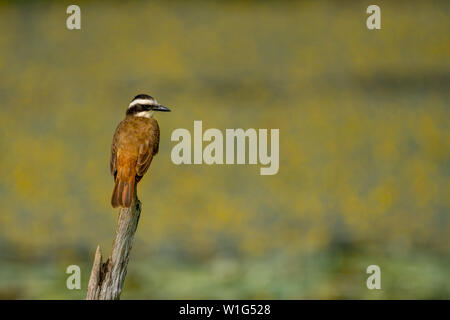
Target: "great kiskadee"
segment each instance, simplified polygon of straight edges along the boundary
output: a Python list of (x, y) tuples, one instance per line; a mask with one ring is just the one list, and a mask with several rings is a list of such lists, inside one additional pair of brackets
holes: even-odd
[(148, 169), (150, 165), (154, 155), (158, 152), (159, 146), (160, 133), (158, 123), (153, 117), (154, 111), (163, 111), (168, 112), (170, 110), (160, 104), (151, 96), (144, 94), (139, 94), (132, 100), (127, 109), (125, 119), (121, 121), (117, 127), (114, 135), (111, 149), (110, 170), (114, 178), (115, 183), (112, 196), (111, 203), (114, 208), (120, 206), (125, 208), (130, 207), (136, 194), (136, 186)]

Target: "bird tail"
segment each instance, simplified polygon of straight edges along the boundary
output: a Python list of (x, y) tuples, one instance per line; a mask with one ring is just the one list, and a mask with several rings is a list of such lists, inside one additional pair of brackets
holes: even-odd
[(132, 178), (126, 181), (121, 180), (117, 177), (115, 181), (111, 202), (113, 208), (122, 207), (127, 208), (131, 207), (132, 202), (135, 196), (136, 189), (136, 185), (135, 181), (134, 176)]

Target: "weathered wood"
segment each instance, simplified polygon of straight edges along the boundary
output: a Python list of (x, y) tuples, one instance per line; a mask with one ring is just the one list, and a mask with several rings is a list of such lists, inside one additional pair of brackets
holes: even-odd
[(102, 258), (100, 246), (97, 246), (97, 249), (95, 255), (94, 262), (91, 273), (90, 278), (88, 285), (88, 287), (86, 299), (89, 300), (95, 300), (97, 299), (99, 295), (100, 289), (98, 285), (100, 282), (100, 273), (102, 262)]
[(134, 237), (137, 227), (141, 211), (141, 204), (136, 196), (130, 208), (121, 208), (119, 214), (116, 230), (115, 238), (112, 246), (111, 255), (105, 263), (102, 263), (102, 255), (99, 245), (97, 248), (92, 269), (87, 292), (86, 300), (119, 300), (120, 296), (127, 272), (127, 267)]

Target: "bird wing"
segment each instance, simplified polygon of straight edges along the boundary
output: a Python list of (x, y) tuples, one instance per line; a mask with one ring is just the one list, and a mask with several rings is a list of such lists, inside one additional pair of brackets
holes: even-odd
[(147, 141), (146, 143), (141, 145), (139, 149), (138, 160), (137, 158), (136, 169), (136, 180), (139, 181), (146, 172), (148, 169), (150, 165), (153, 158), (153, 149), (149, 144)]
[(156, 126), (153, 130), (150, 130), (150, 133), (145, 142), (140, 145), (139, 150), (138, 156), (136, 164), (136, 181), (138, 182), (147, 171), (152, 161), (154, 155), (158, 152), (159, 148), (159, 128), (155, 120)]
[(115, 143), (113, 143), (111, 147), (110, 167), (110, 171), (114, 178), (115, 180), (117, 173), (117, 157), (116, 155), (117, 151)]

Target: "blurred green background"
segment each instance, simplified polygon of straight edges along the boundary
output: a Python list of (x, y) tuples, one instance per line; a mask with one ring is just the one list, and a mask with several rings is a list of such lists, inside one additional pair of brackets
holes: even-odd
[[(366, 9), (373, 1), (256, 1), (136, 2), (77, 1), (81, 9), (81, 30), (66, 30), (66, 9), (70, 2), (2, 1), (0, 11), (0, 299), (83, 299), (97, 243), (108, 256), (118, 214), (109, 204), (113, 181), (109, 173), (109, 152), (113, 133), (132, 97), (139, 93), (149, 93), (174, 112), (157, 115), (161, 130), (160, 151), (138, 190), (144, 209), (137, 232), (122, 299), (230, 298), (316, 299), (450, 298), (450, 93), (450, 1), (375, 1), (381, 8), (382, 30), (370, 31), (366, 28)], [(280, 170), (276, 176), (259, 176), (259, 166), (174, 165), (170, 159), (172, 131), (177, 128), (193, 129), (193, 120), (203, 120), (203, 128), (280, 128)], [(82, 290), (67, 290), (65, 269), (73, 263), (82, 267)], [(381, 266), (383, 290), (367, 290), (365, 269), (372, 264)]]

